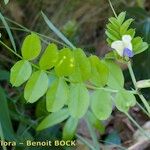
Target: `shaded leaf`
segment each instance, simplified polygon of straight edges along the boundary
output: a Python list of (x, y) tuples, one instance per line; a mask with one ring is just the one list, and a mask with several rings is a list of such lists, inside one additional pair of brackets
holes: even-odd
[(117, 64), (112, 61), (108, 60), (105, 60), (105, 63), (106, 65), (109, 69), (109, 74), (108, 81), (107, 85), (112, 88), (115, 89), (119, 89), (124, 87), (124, 77), (121, 69)]
[(61, 78), (57, 80), (52, 84), (47, 92), (46, 97), (46, 105), (47, 109), (49, 112), (53, 112), (57, 111), (62, 108), (68, 99), (68, 95), (69, 89), (67, 84), (64, 79)]
[(112, 104), (111, 97), (110, 93), (107, 92), (103, 90), (97, 90), (92, 94), (91, 99), (91, 108), (95, 116), (100, 120), (104, 120), (109, 119), (107, 118), (111, 115), (112, 109)]
[(88, 108), (89, 104), (89, 95), (88, 91), (85, 86), (84, 84), (80, 83), (76, 84), (72, 84), (71, 83), (70, 92), (68, 103), (68, 107), (70, 112), (72, 116), (76, 118), (80, 118), (84, 116)]
[(134, 106), (136, 104), (136, 100), (134, 95), (131, 93), (125, 90), (120, 90), (117, 94), (115, 100), (114, 101), (117, 108), (119, 110), (123, 112), (127, 112), (128, 111), (130, 107)]
[(37, 129), (38, 131), (41, 130), (51, 127), (59, 123), (60, 123), (69, 117), (69, 113), (68, 109), (62, 109), (58, 111), (50, 114), (38, 125)]
[(71, 140), (74, 136), (75, 132), (77, 128), (78, 123), (78, 119), (76, 118), (74, 118), (70, 117), (65, 124), (65, 125), (63, 129), (63, 139), (66, 140)]

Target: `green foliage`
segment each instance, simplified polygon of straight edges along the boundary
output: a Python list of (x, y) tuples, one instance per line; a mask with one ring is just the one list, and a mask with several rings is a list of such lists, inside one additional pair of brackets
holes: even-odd
[(121, 90), (118, 92), (114, 101), (116, 106), (118, 109), (119, 110), (122, 112), (128, 112), (129, 108), (134, 106), (136, 104), (136, 100), (134, 95), (133, 94), (128, 92), (128, 91), (121, 89), (123, 90)]
[(16, 63), (15, 64), (11, 69), (11, 72), (10, 81), (13, 86), (18, 87), (24, 83), (24, 82), (28, 80), (31, 75), (32, 71), (32, 68), (30, 63), (26, 60), (21, 60)]
[(64, 79), (60, 78), (58, 80), (54, 81), (47, 92), (46, 97), (46, 105), (47, 109), (49, 112), (53, 112), (57, 111), (62, 108), (67, 101), (68, 99), (68, 94), (69, 90), (68, 86), (65, 81)]
[(50, 69), (54, 67), (58, 59), (58, 50), (56, 45), (54, 44), (49, 44), (45, 51), (44, 52), (41, 58), (40, 57), (39, 65), (41, 69), (45, 70)]
[(97, 90), (92, 94), (91, 99), (91, 108), (96, 117), (100, 120), (106, 120), (110, 115), (112, 111), (112, 104), (111, 97), (110, 93), (107, 92), (103, 90)]
[(31, 34), (27, 36), (23, 42), (23, 44), (21, 50), (23, 58), (27, 60), (32, 60), (36, 58), (39, 54), (41, 50), (41, 42), (39, 37), (35, 33), (31, 33)]
[(45, 129), (49, 127), (51, 127), (63, 121), (69, 117), (69, 113), (68, 109), (62, 109), (58, 111), (50, 114), (38, 125), (37, 129), (38, 131), (41, 130)]
[(90, 56), (89, 59), (91, 63), (92, 70), (91, 71), (92, 73), (90, 79), (91, 83), (92, 83), (97, 86), (100, 87), (105, 86), (107, 84), (109, 73), (108, 67), (102, 62), (101, 62), (97, 56)]
[(82, 82), (88, 80), (91, 74), (91, 66), (90, 62), (86, 56), (83, 50), (81, 49), (78, 49), (74, 50), (74, 56), (76, 65), (75, 63), (75, 69), (74, 73), (70, 76), (70, 79), (75, 82)]
[(68, 48), (63, 48), (65, 49), (60, 50), (59, 54), (59, 58), (57, 64), (55, 66), (55, 71), (58, 76), (68, 76), (72, 74), (74, 72), (75, 68), (75, 61), (73, 56), (73, 52)]
[(41, 71), (37, 71), (32, 74), (32, 75), (29, 79), (25, 87), (24, 94), (24, 96), (27, 102), (33, 103), (35, 102), (46, 93), (48, 86), (48, 78), (47, 74), (43, 71), (39, 70)]
[(133, 50), (134, 54), (138, 54), (144, 51), (148, 48), (148, 44), (145, 42), (143, 42), (142, 38), (138, 37), (134, 37), (135, 35), (135, 29), (129, 28), (131, 24), (133, 21), (133, 19), (131, 19), (125, 20), (126, 14), (126, 12), (124, 12), (120, 13), (115, 19), (115, 17), (111, 17), (109, 20), (110, 24), (109, 22), (106, 26), (107, 28), (105, 34), (106, 32), (107, 37), (107, 41), (110, 46), (114, 41), (121, 40), (122, 36), (125, 35), (130, 35), (132, 37), (132, 41), (131, 41), (133, 46)]
[(98, 119), (96, 117), (92, 112), (88, 111), (87, 114), (88, 119), (94, 128), (96, 128), (102, 135), (104, 133), (105, 129), (105, 127), (103, 123)]
[(108, 81), (107, 85), (113, 89), (120, 89), (124, 87), (124, 78), (121, 68), (118, 66), (120, 65), (118, 65), (112, 61), (108, 60), (105, 60), (105, 63), (109, 69), (109, 74)]
[[(129, 108), (135, 105), (136, 100), (132, 92), (124, 89), (124, 78), (122, 70), (115, 60), (118, 58), (117, 53), (110, 53), (101, 60), (96, 56), (92, 55), (88, 58), (82, 49), (74, 47), (47, 18), (43, 12), (42, 14), (44, 19), (50, 28), (72, 48), (63, 47), (62, 49), (58, 50), (57, 46), (53, 43), (48, 45), (38, 62), (36, 61), (38, 65), (28, 62), (38, 57), (39, 56), (42, 48), (40, 38), (34, 33), (32, 33), (26, 37), (21, 48), (22, 56), (18, 55), (22, 60), (19, 61), (11, 68), (10, 81), (12, 85), (18, 87), (27, 81), (24, 91), (24, 97), (28, 103), (34, 103), (42, 97), (41, 104), (39, 100), (36, 109), (36, 115), (41, 118), (49, 113), (47, 117), (38, 125), (37, 130), (42, 130), (53, 126), (69, 118), (65, 124), (63, 131), (63, 138), (66, 140), (73, 138), (80, 118), (87, 117), (91, 125), (98, 129), (102, 134), (105, 129), (103, 123), (99, 120), (105, 120), (109, 118), (112, 112), (113, 105), (112, 104), (112, 98), (114, 98), (114, 104), (119, 110), (125, 113), (129, 110)], [(111, 43), (117, 40), (121, 40), (123, 35), (131, 35), (134, 54), (140, 53), (148, 48), (148, 44), (140, 37), (135, 37), (135, 29), (129, 29), (130, 24), (132, 23), (133, 19), (125, 20), (126, 14), (127, 13), (123, 12), (116, 17), (111, 17), (107, 26), (106, 34), (108, 43), (111, 45)], [(31, 65), (36, 68), (33, 73)], [(88, 91), (89, 88), (94, 91)], [(46, 95), (46, 101), (44, 96), (44, 95)], [(114, 60), (109, 60), (113, 58)]]
[(79, 118), (83, 117), (85, 114), (89, 106), (89, 95), (88, 91), (83, 83), (79, 83), (77, 84), (71, 84), (70, 91), (69, 95), (68, 106), (70, 113), (73, 116), (71, 117)]
[(74, 136), (78, 123), (78, 119), (76, 118), (74, 118), (70, 117), (66, 122), (64, 127), (63, 130), (63, 139), (66, 140), (71, 140)]

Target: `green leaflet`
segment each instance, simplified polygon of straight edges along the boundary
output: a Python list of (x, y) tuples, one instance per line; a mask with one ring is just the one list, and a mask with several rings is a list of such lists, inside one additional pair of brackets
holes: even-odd
[(31, 33), (31, 34), (27, 36), (23, 42), (23, 44), (21, 50), (23, 58), (27, 60), (32, 60), (34, 59), (40, 54), (41, 50), (41, 42), (39, 36), (34, 33)]
[(108, 60), (105, 60), (105, 63), (106, 65), (109, 69), (109, 74), (108, 81), (107, 85), (113, 89), (120, 89), (124, 87), (124, 77), (121, 69), (117, 64), (112, 61)]
[(122, 25), (122, 24), (124, 21), (126, 16), (126, 12), (122, 12), (118, 15), (117, 20), (120, 25)]
[(76, 62), (75, 67), (76, 65), (74, 73), (70, 76), (71, 81), (77, 82), (81, 82), (85, 81), (90, 77), (91, 73), (91, 65), (89, 60), (86, 56), (82, 49), (76, 49), (75, 51), (74, 49), (75, 64)]
[(59, 54), (59, 58), (56, 65), (55, 66), (55, 71), (58, 76), (68, 76), (72, 74), (74, 72), (75, 68), (75, 62), (74, 58), (73, 53), (69, 48), (62, 48), (64, 49), (60, 50)]
[(69, 117), (69, 113), (68, 109), (62, 109), (58, 111), (50, 114), (38, 125), (37, 130), (39, 131), (53, 126), (63, 121)]
[(95, 85), (101, 87), (106, 85), (108, 80), (109, 72), (107, 67), (104, 63), (100, 61), (98, 57), (93, 55), (94, 56), (90, 56), (89, 59), (91, 63), (92, 71), (91, 71), (92, 73), (90, 79), (91, 82)]
[(27, 102), (34, 103), (36, 101), (46, 93), (48, 86), (48, 78), (47, 74), (43, 71), (39, 70), (39, 71), (34, 72), (28, 81), (25, 87), (24, 94), (24, 96)]
[(65, 124), (64, 128), (63, 129), (63, 139), (66, 140), (71, 140), (74, 136), (78, 123), (78, 120), (79, 119), (70, 117)]
[(68, 99), (68, 95), (69, 89), (67, 84), (64, 79), (60, 78), (59, 79), (53, 82), (53, 84), (52, 84), (47, 92), (46, 97), (46, 105), (47, 109), (49, 112), (53, 112), (57, 111), (62, 108)]
[(116, 106), (119, 111), (123, 112), (127, 112), (128, 111), (130, 107), (134, 106), (136, 104), (136, 100), (134, 95), (133, 94), (128, 92), (128, 91), (121, 89), (123, 90), (121, 90), (118, 92), (114, 101)]
[(41, 69), (45, 70), (50, 69), (54, 67), (58, 59), (58, 50), (56, 45), (54, 44), (49, 44), (45, 51), (44, 52), (41, 58), (40, 59), (39, 65)]
[(112, 104), (111, 97), (110, 93), (107, 92), (103, 90), (97, 90), (92, 94), (91, 99), (91, 108), (95, 116), (100, 120), (104, 120), (108, 119), (111, 114), (112, 110)]
[(71, 116), (75, 118), (80, 118), (84, 116), (89, 106), (89, 95), (88, 91), (85, 86), (84, 84), (80, 83), (76, 84), (71, 84), (69, 96), (68, 102), (68, 106)]
[(21, 60), (17, 62), (11, 69), (10, 77), (10, 81), (13, 86), (18, 87), (24, 83), (24, 82), (28, 80), (31, 75), (32, 71), (32, 69), (31, 65), (28, 61), (24, 60)]
[(91, 111), (88, 111), (87, 114), (87, 116), (93, 127), (95, 127), (102, 135), (104, 133), (105, 129), (105, 127), (103, 123), (98, 119), (96, 117)]
[(133, 19), (129, 19), (127, 20), (121, 25), (120, 29), (120, 33), (121, 35), (125, 35), (130, 25), (133, 21)]

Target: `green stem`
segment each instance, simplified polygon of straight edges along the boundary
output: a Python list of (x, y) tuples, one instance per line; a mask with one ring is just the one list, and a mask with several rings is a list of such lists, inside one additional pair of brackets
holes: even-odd
[(113, 6), (111, 0), (108, 0), (111, 8), (113, 12), (115, 17), (117, 18), (117, 15)]
[(150, 140), (150, 137), (140, 125), (132, 118), (128, 112), (125, 113), (127, 116), (134, 124), (141, 132), (141, 134), (145, 136)]
[[(0, 135), (1, 141), (5, 141), (2, 128), (1, 123), (0, 121)], [(3, 150), (7, 150), (7, 147), (3, 145), (2, 146)]]
[(136, 84), (136, 80), (132, 67), (130, 60), (127, 65), (128, 65), (129, 72), (133, 83), (136, 90), (137, 92), (137, 88), (138, 89)]
[(146, 109), (145, 111), (145, 109), (140, 103), (136, 102), (137, 104), (148, 117), (150, 117), (150, 115), (147, 111)]
[(97, 142), (97, 137), (95, 132), (92, 127), (90, 122), (89, 121), (87, 117), (86, 116), (86, 120), (85, 118), (89, 132), (92, 138), (93, 144), (95, 146), (96, 150), (100, 150), (100, 145), (98, 141)]
[(77, 138), (86, 145), (92, 150), (96, 150), (91, 144), (82, 137), (80, 135), (76, 134)]
[(138, 95), (143, 103), (149, 114), (150, 116), (150, 107), (147, 101), (143, 95), (139, 93)]

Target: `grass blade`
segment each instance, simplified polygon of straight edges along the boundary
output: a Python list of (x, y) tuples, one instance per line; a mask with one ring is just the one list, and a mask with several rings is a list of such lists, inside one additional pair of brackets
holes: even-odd
[(42, 16), (44, 19), (49, 28), (61, 39), (70, 47), (74, 49), (75, 49), (75, 46), (62, 34), (53, 24), (43, 12), (41, 12), (42, 14)]
[(16, 45), (11, 31), (8, 24), (7, 23), (4, 17), (0, 11), (0, 18), (2, 22), (4, 25), (9, 37), (13, 47), (13, 48), (16, 53)]

